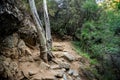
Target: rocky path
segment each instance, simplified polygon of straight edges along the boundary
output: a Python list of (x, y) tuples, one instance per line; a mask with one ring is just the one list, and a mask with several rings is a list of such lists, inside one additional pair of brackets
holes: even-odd
[[(87, 80), (84, 76), (84, 75), (80, 70), (82, 69), (80, 69), (82, 65), (84, 65), (83, 63), (85, 63), (87, 66), (87, 62), (85, 62), (85, 61), (82, 57), (77, 54), (72, 46), (71, 42), (67, 41), (60, 41), (58, 42), (54, 42), (53, 45), (53, 53), (55, 57), (55, 60), (54, 60), (56, 63), (57, 64), (53, 63), (52, 65), (50, 64), (53, 69), (60, 70), (63, 72), (58, 74), (62, 74), (57, 76), (58, 78), (58, 80)], [(82, 64), (82, 60), (83, 62)]]
[(64, 70), (61, 76), (61, 80), (81, 80), (81, 78), (79, 74), (79, 69), (80, 65), (79, 67), (79, 61), (81, 57), (76, 54), (71, 45), (70, 42), (54, 42), (53, 45), (53, 50), (54, 48), (53, 53), (55, 55), (55, 59), (54, 62), (55, 60), (57, 64), (53, 64), (52, 66), (56, 65), (57, 66), (59, 67), (57, 68), (61, 68), (61, 71)]
[[(22, 62), (21, 64), (21, 68), (23, 72), (23, 73), (27, 80), (89, 80), (86, 77), (87, 74), (85, 73), (86, 71), (84, 69), (85, 66), (89, 66), (89, 63), (85, 60), (84, 59), (84, 58), (78, 55), (74, 50), (70, 42), (65, 41), (61, 41), (57, 42), (54, 42), (53, 45), (53, 51), (52, 49), (53, 55), (56, 57), (52, 60), (54, 61), (49, 62), (48, 64), (38, 60), (38, 63), (37, 60), (35, 60), (35, 63), (33, 59), (33, 61), (25, 62), (26, 63)], [(33, 58), (36, 59), (39, 59), (36, 57), (40, 55), (37, 54), (39, 54), (37, 50), (36, 51), (34, 50), (33, 54), (31, 53)]]

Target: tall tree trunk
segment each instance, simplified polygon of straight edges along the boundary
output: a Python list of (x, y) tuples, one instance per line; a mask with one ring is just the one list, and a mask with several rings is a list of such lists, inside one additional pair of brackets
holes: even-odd
[(45, 0), (43, 0), (43, 4), (44, 14), (45, 28), (45, 32), (47, 41), (47, 45), (50, 50), (52, 47), (52, 41), (51, 34), (50, 23), (48, 14), (47, 5), (47, 1)]
[(40, 46), (41, 57), (46, 63), (48, 60), (48, 55), (50, 59), (51, 58), (53, 57), (51, 53), (48, 48), (47, 43), (45, 36), (44, 31), (42, 27), (41, 20), (39, 18), (35, 4), (34, 0), (29, 0), (29, 2), (32, 14), (37, 26), (36, 25), (37, 33), (39, 38)]

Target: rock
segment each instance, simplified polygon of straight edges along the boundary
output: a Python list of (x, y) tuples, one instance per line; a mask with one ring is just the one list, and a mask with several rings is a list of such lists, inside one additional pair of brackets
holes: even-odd
[(77, 56), (76, 59), (76, 61), (81, 61), (82, 57), (83, 56)]
[(78, 76), (79, 76), (78, 72), (75, 70), (74, 69), (73, 76), (77, 77)]
[(29, 48), (25, 48), (25, 53), (28, 57), (28, 55), (32, 56), (32, 53)]
[(1, 47), (14, 48), (17, 42), (16, 41), (16, 37), (14, 35), (11, 35), (7, 36), (0, 44), (3, 46)]
[(79, 77), (77, 77), (76, 80), (81, 80), (81, 78)]
[(28, 72), (30, 76), (34, 75), (38, 73), (38, 71), (34, 70), (33, 71), (32, 69)]
[(78, 72), (75, 70), (70, 69), (68, 72), (69, 75), (73, 75), (75, 77), (79, 76)]
[(63, 52), (53, 52), (53, 55), (58, 58), (64, 57), (63, 56)]
[(63, 68), (62, 71), (66, 72), (65, 71), (67, 70)]
[(73, 71), (74, 72), (71, 68), (68, 72), (69, 75), (73, 75)]
[(26, 61), (33, 62), (34, 62), (34, 58), (33, 60), (32, 56), (28, 56), (28, 60)]
[(57, 74), (56, 77), (58, 78), (62, 78), (63, 76), (63, 74), (59, 73), (61, 74)]
[(25, 42), (22, 40), (20, 40), (18, 44), (18, 48), (21, 49), (26, 47)]
[(5, 65), (8, 66), (9, 66), (12, 60), (10, 58), (6, 58), (4, 62)]
[(73, 80), (71, 76), (68, 76), (68, 80)]
[(58, 70), (58, 75), (56, 75), (60, 78), (62, 78), (64, 73), (65, 73), (66, 70), (64, 68), (62, 69), (59, 71)]
[(64, 68), (62, 69), (50, 70), (49, 73), (52, 74), (57, 78), (62, 78), (64, 73), (65, 73), (65, 69)]
[(9, 68), (15, 71), (18, 69), (18, 63), (16, 62), (11, 62), (9, 66)]
[(63, 78), (64, 80), (68, 80), (66, 74), (63, 74)]
[(62, 58), (58, 59), (60, 58), (56, 58), (52, 60), (55, 62), (53, 63), (59, 64), (63, 63), (65, 60)]
[(75, 57), (69, 53), (67, 52), (65, 52), (63, 53), (65, 58), (69, 61), (74, 61), (75, 59)]
[(65, 68), (67, 70), (71, 69), (70, 68), (70, 64), (66, 63), (67, 62), (63, 62), (59, 64), (60, 69), (61, 68)]
[(58, 71), (58, 74), (54, 76), (56, 76), (58, 78), (62, 78), (64, 73), (64, 71)]
[(59, 65), (53, 65), (49, 67), (52, 69), (60, 69)]
[(45, 63), (46, 62), (41, 62), (40, 67), (42, 69), (49, 69), (50, 67), (51, 66)]

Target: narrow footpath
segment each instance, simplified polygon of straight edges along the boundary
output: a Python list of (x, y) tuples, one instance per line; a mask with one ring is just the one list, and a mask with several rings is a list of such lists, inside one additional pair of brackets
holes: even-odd
[[(53, 44), (53, 48), (52, 50), (53, 54), (55, 57), (52, 62), (46, 63), (42, 61), (38, 62), (31, 61), (27, 62), (26, 62), (21, 64), (21, 68), (23, 72), (23, 73), (27, 80), (89, 80), (88, 77), (88, 76), (92, 75), (87, 72), (89, 71), (86, 71), (87, 66), (89, 66), (89, 61), (77, 54), (74, 50), (70, 41), (54, 41)], [(37, 57), (39, 56), (39, 52), (38, 50), (34, 50), (32, 54), (32, 56), (34, 59), (38, 59)], [(91, 80), (96, 80), (92, 78)]]

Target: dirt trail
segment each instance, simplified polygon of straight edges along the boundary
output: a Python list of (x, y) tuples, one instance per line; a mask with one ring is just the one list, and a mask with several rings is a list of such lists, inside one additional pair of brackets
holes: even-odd
[[(61, 60), (63, 59), (64, 61), (69, 63), (71, 64), (76, 61), (75, 60), (79, 60), (81, 57), (77, 55), (72, 46), (72, 44), (70, 42), (64, 41), (64, 42), (55, 42), (53, 43), (53, 48), (57, 49), (53, 51), (54, 56), (55, 55), (56, 59), (60, 59)], [(70, 57), (73, 58), (73, 61), (72, 60), (71, 61), (67, 58), (67, 56), (65, 58), (64, 53), (67, 53), (66, 55), (68, 55)], [(75, 65), (71, 67), (78, 67)], [(72, 56), (72, 57), (71, 56)], [(70, 62), (69, 61), (70, 61)], [(75, 69), (76, 69), (76, 68)]]
[(70, 65), (69, 70), (65, 72), (67, 76), (68, 79), (66, 80), (87, 80), (87, 79), (84, 75), (80, 70), (82, 70), (80, 68), (84, 65), (85, 66), (89, 66), (89, 62), (84, 58), (76, 53), (73, 46), (72, 45), (70, 41), (54, 41), (53, 44), (53, 50), (54, 48), (53, 53), (55, 56), (55, 61), (57, 61), (58, 59), (58, 65), (60, 62), (59, 61), (62, 61), (69, 64)]
[(34, 59), (36, 59), (36, 61), (33, 60), (33, 62), (30, 58), (31, 61), (25, 62), (20, 63), (21, 69), (23, 73), (26, 78), (26, 79), (31, 80), (89, 80), (86, 77), (85, 73), (83, 72), (87, 72), (82, 69), (86, 66), (89, 66), (89, 64), (87, 60), (86, 60), (82, 57), (77, 54), (74, 50), (70, 41), (54, 41), (53, 44), (53, 48), (52, 52), (55, 57), (53, 60), (48, 63), (42, 62), (44, 61), (39, 61), (38, 56), (39, 56), (39, 52), (38, 50), (34, 50), (31, 54)]

